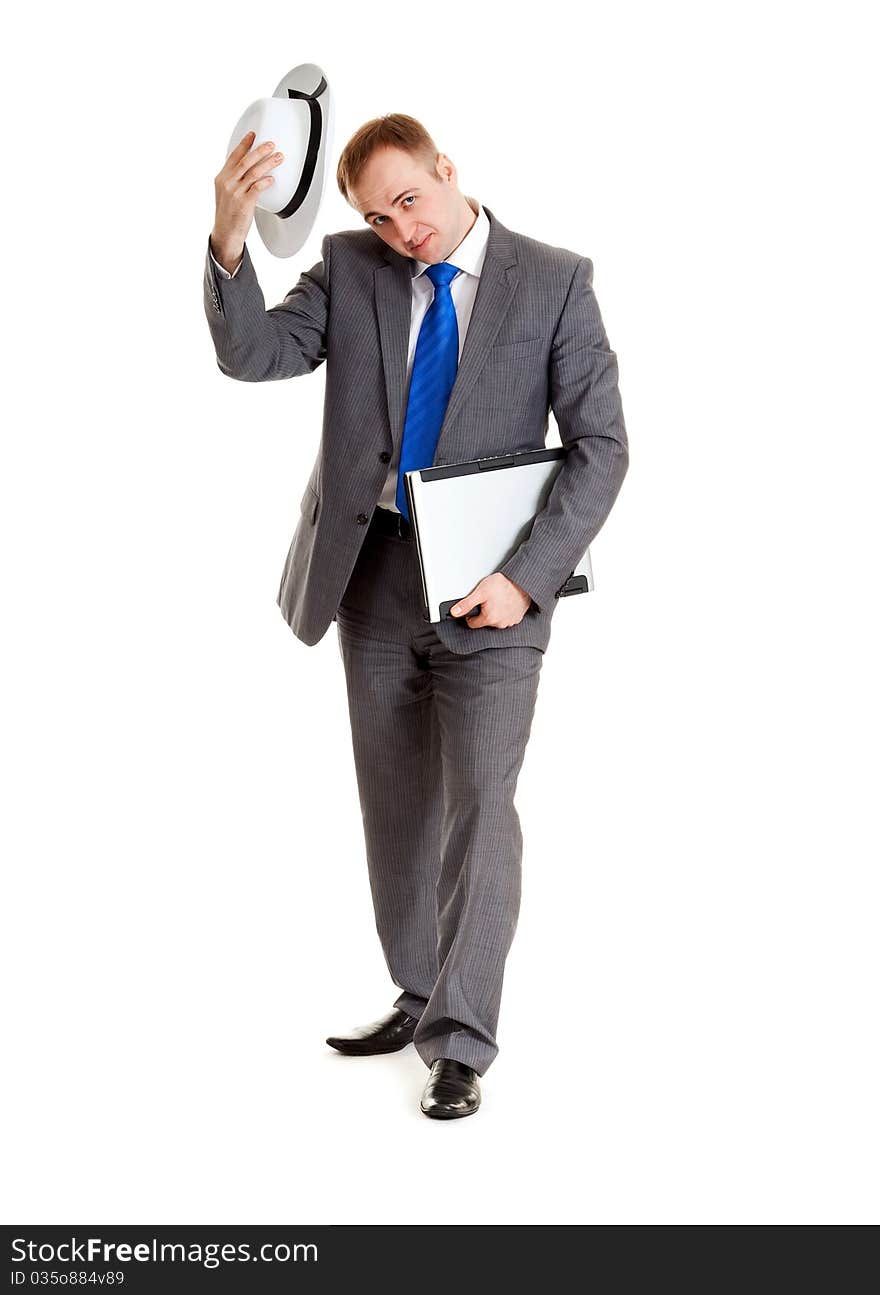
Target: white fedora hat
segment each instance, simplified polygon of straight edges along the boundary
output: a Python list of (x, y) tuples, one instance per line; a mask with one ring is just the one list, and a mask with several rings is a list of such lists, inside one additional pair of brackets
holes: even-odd
[(288, 257), (298, 252), (306, 241), (315, 221), (324, 190), (332, 145), (333, 103), (330, 88), (320, 67), (306, 63), (294, 68), (283, 77), (270, 98), (258, 99), (247, 108), (233, 130), (227, 154), (235, 148), (249, 130), (256, 132), (252, 149), (270, 139), (283, 155), (283, 161), (266, 173), (274, 176), (274, 183), (261, 190), (255, 208), (255, 223), (265, 245), (276, 257)]

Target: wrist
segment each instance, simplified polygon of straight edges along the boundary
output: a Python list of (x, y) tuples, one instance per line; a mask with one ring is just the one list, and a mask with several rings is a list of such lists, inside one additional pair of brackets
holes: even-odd
[(243, 244), (221, 243), (212, 232), (209, 240), (210, 250), (216, 261), (230, 274), (234, 272), (243, 257)]

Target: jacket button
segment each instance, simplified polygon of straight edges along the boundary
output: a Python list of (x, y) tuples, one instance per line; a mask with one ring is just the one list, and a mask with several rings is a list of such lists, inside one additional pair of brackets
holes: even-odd
[(359, 513), (357, 517), (357, 522), (363, 525), (367, 524), (369, 520), (368, 516), (364, 513)]
[(391, 457), (390, 453), (386, 451), (382, 451), (379, 455), (380, 460), (384, 463), (390, 462)]

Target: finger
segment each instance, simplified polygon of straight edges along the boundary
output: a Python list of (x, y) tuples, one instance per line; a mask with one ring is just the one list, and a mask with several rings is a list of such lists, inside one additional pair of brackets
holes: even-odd
[(255, 132), (251, 130), (245, 134), (236, 146), (232, 149), (227, 158), (227, 165), (238, 161), (246, 155), (255, 137)]
[(283, 160), (283, 155), (279, 152), (273, 152), (274, 145), (272, 141), (265, 141), (258, 149), (254, 150), (243, 160), (238, 178), (239, 182), (249, 187), (263, 177)]
[(481, 587), (484, 581), (481, 581), (463, 598), (450, 609), (450, 612), (457, 617), (467, 613), (474, 607), (479, 605), (482, 594)]
[(490, 611), (485, 605), (478, 603), (475, 608), (464, 618), (467, 625), (471, 627), (481, 627), (489, 623)]
[(495, 624), (487, 610), (480, 609), (479, 614), (472, 616), (468, 616), (465, 620), (465, 624), (472, 629), (477, 629), (487, 627), (491, 627)]
[(479, 600), (471, 593), (450, 608), (450, 613), (458, 618), (466, 615), (470, 613), (472, 609), (476, 607), (479, 612), (480, 607)]

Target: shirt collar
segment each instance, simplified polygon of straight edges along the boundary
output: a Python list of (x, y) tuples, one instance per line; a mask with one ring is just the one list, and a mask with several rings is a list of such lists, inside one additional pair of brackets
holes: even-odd
[[(465, 272), (479, 277), (483, 266), (490, 229), (490, 222), (478, 200), (467, 197), (468, 203), (477, 214), (477, 218), (461, 242), (449, 255), (448, 262)], [(423, 275), (429, 264), (414, 258), (413, 278)]]

